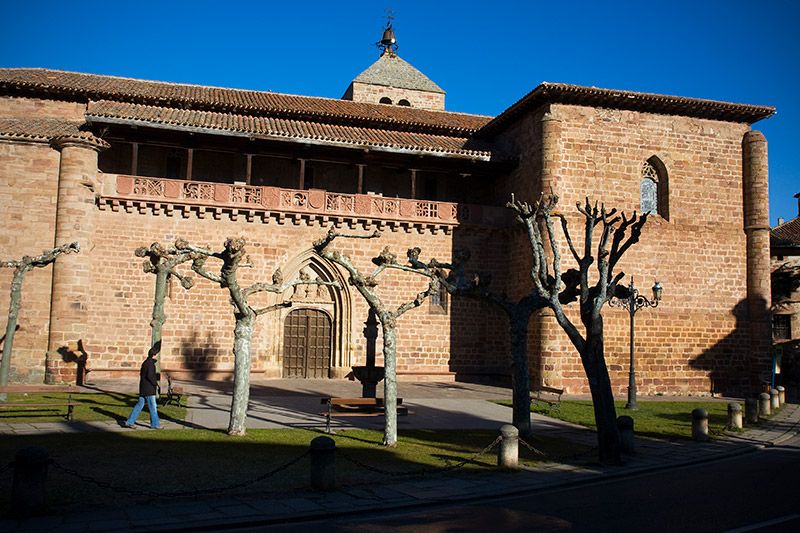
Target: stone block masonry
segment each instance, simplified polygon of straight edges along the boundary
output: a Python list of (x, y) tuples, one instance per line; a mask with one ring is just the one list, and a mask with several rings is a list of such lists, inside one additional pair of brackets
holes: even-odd
[[(669, 218), (652, 214), (639, 243), (626, 254), (617, 269), (634, 278), (639, 289), (646, 294), (656, 278), (665, 286), (663, 305), (637, 314), (636, 344), (638, 385), (641, 393), (690, 394), (744, 390), (766, 370), (749, 342), (760, 337), (748, 324), (749, 306), (748, 259), (769, 249), (764, 243), (748, 245), (742, 221), (743, 206), (762, 197), (742, 188), (742, 140), (749, 128), (743, 124), (568, 105), (550, 105), (525, 117), (506, 134), (515, 142), (527, 141), (516, 147), (522, 160), (508, 181), (521, 190), (554, 192), (560, 196), (560, 211), (568, 217), (573, 239), (581, 250), (583, 220), (573, 206), (587, 197), (626, 212), (640, 211), (640, 187), (642, 163), (654, 156), (664, 163), (669, 179)], [(588, 391), (581, 363), (569, 341), (546, 311), (531, 330), (534, 378), (574, 393)], [(629, 316), (618, 309), (604, 309), (607, 361), (616, 393), (626, 389)], [(526, 280), (529, 262), (521, 258), (511, 279)], [(527, 243), (520, 231), (514, 248), (525, 257)], [(572, 265), (570, 252), (563, 245), (561, 251), (565, 269)], [(580, 323), (575, 308), (568, 308), (575, 323)], [(759, 287), (764, 284), (762, 268), (758, 267)], [(762, 217), (767, 207), (759, 204), (757, 210)]]

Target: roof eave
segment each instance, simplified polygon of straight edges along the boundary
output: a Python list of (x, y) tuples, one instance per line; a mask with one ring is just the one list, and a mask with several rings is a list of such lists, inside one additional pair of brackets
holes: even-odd
[(476, 132), (477, 137), (491, 137), (510, 125), (523, 113), (546, 104), (558, 103), (610, 108), (703, 118), (751, 124), (774, 115), (776, 111), (775, 107), (732, 103), (712, 100), (597, 88), (544, 82)]
[(109, 124), (142, 127), (146, 127), (163, 130), (191, 133), (200, 133), (219, 136), (266, 140), (350, 149), (398, 154), (448, 158), (487, 162), (492, 161), (492, 153), (474, 153), (470, 154), (454, 152), (427, 150), (347, 142), (306, 137), (294, 137), (262, 133), (256, 134), (223, 129), (160, 123), (133, 119), (127, 119), (86, 114), (86, 119), (88, 124)]

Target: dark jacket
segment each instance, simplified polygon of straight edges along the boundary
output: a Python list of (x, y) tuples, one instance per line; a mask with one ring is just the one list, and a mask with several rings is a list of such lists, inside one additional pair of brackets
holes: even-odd
[(141, 365), (140, 371), (139, 394), (142, 396), (151, 396), (156, 395), (156, 392), (158, 383), (155, 364), (155, 359), (148, 357)]

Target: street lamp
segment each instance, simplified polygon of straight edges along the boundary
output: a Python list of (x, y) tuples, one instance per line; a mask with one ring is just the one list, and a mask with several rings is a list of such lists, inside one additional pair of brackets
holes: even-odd
[(652, 288), (653, 299), (649, 300), (644, 296), (639, 294), (638, 290), (634, 286), (633, 276), (627, 289), (627, 295), (623, 295), (625, 290), (619, 292), (623, 294), (612, 296), (608, 302), (611, 307), (620, 307), (628, 310), (630, 318), (630, 355), (629, 374), (628, 397), (625, 409), (637, 410), (634, 356), (634, 317), (636, 312), (643, 307), (657, 307), (661, 300), (663, 288), (657, 280)]

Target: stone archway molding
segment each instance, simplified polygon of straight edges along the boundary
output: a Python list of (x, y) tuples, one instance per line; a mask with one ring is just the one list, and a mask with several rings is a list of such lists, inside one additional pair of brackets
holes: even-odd
[[(352, 300), (348, 282), (337, 267), (326, 259), (318, 255), (313, 249), (309, 248), (301, 252), (287, 262), (283, 267), (284, 279), (291, 280), (298, 278), (302, 270), (323, 281), (335, 281), (339, 283), (341, 289), (329, 288), (329, 293), (331, 297), (331, 306), (318, 303), (296, 303), (294, 307), (285, 309), (278, 313), (281, 326), (293, 308), (304, 307), (319, 309), (331, 315), (333, 338), (332, 344), (331, 365), (329, 377), (334, 378), (343, 378), (351, 372), (352, 360)], [(282, 369), (283, 345), (283, 327), (278, 327), (274, 330), (278, 337), (273, 344), (276, 348), (275, 353), (281, 359), (280, 365)]]

